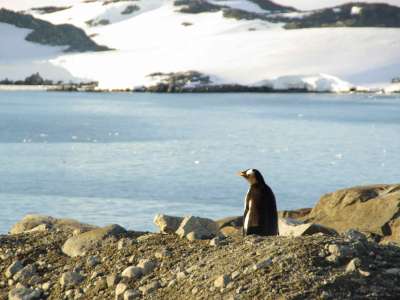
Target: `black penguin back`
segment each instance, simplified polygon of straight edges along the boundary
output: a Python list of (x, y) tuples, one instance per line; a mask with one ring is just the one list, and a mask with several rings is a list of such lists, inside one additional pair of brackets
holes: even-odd
[(253, 209), (255, 210), (254, 215), (258, 220), (262, 235), (274, 236), (279, 234), (278, 225), (278, 218), (276, 200), (275, 196), (271, 188), (266, 184), (264, 179), (262, 175), (258, 170), (254, 170), (255, 175), (257, 180), (256, 184), (251, 185), (250, 190), (250, 196), (253, 202), (254, 200), (254, 205)]

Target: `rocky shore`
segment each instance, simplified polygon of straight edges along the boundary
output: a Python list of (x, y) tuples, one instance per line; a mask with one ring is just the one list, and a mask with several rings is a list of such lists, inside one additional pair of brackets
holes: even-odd
[(400, 185), (379, 185), (348, 189), (325, 195), (313, 209), (280, 212), (279, 228), (280, 237), (241, 236), (241, 217), (231, 217), (215, 221), (203, 218), (157, 215), (154, 221), (161, 231), (156, 233), (129, 231), (117, 225), (98, 227), (71, 220), (33, 215), (27, 216), (11, 228), (8, 235), (0, 236), (0, 299), (224, 299), (400, 299), (400, 237), (398, 230), (400, 203)]
[(143, 93), (169, 93), (167, 94), (206, 93), (342, 93), (346, 94), (353, 93), (374, 93), (390, 94), (399, 92), (399, 86), (398, 82), (394, 82), (385, 88), (366, 88), (352, 85), (335, 77), (324, 74), (308, 75), (282, 76), (272, 79), (268, 79), (252, 84), (247, 85), (235, 83), (221, 83), (212, 76), (196, 71), (192, 71), (164, 73), (160, 72), (152, 73), (147, 76), (148, 84), (134, 87), (116, 88), (107, 88), (101, 87), (94, 81), (69, 83), (57, 82), (42, 78), (39, 73), (32, 74), (23, 80), (12, 81), (8, 79), (0, 80), (0, 91), (5, 90), (41, 90), (53, 92), (76, 92), (107, 93), (114, 92)]

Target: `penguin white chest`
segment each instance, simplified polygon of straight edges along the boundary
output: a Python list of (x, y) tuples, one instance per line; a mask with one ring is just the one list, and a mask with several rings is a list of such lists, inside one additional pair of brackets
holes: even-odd
[[(245, 216), (244, 224), (244, 228), (246, 232), (249, 226), (250, 217), (250, 213), (252, 208), (252, 202), (250, 199), (248, 205), (248, 210)], [(246, 198), (247, 200), (247, 197)]]
[(251, 206), (251, 201), (249, 201), (249, 210), (246, 215), (245, 217), (244, 226), (246, 232), (247, 230), (249, 226), (250, 217), (249, 219)]

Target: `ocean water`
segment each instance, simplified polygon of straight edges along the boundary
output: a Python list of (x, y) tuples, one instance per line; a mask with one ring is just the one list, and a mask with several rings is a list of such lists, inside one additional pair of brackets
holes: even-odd
[(134, 230), (155, 230), (152, 221), (155, 214), (194, 215), (216, 218), (242, 214), (243, 198), (248, 188), (243, 179), (235, 175), (237, 171), (249, 168), (258, 168), (276, 194), (279, 209), (291, 209), (313, 206), (322, 194), (346, 187), (368, 184), (400, 182), (400, 96), (300, 94), (183, 94), (179, 95), (16, 92), (0, 92), (0, 233), (6, 233), (11, 225), (28, 213), (33, 213), (72, 218), (98, 225), (117, 223)]

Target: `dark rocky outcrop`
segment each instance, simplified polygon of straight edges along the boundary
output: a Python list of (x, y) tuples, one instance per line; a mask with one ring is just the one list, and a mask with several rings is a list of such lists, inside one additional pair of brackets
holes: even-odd
[(391, 82), (392, 83), (400, 83), (400, 77), (396, 77), (392, 79)]
[[(209, 2), (206, 0), (176, 0), (174, 3), (175, 6), (182, 7), (179, 11), (185, 13), (191, 13), (193, 14), (207, 12), (214, 12), (222, 10), (226, 10), (227, 11), (232, 10), (236, 10), (227, 6), (214, 4)], [(265, 13), (280, 12), (278, 13), (296, 11), (293, 7), (284, 6), (268, 0), (248, 0), (254, 3), (260, 7), (261, 9), (265, 10)], [(241, 10), (237, 10), (245, 13), (247, 11)]]
[(104, 7), (106, 5), (122, 2), (134, 2), (138, 0), (106, 0), (104, 1), (103, 2)]
[(88, 26), (94, 27), (99, 26), (105, 26), (110, 24), (110, 21), (107, 19), (92, 19), (85, 22)]
[(49, 14), (64, 10), (66, 10), (71, 8), (71, 6), (44, 6), (42, 7), (36, 7), (32, 8), (32, 11), (35, 11), (41, 14)]
[(249, 0), (253, 2), (265, 10), (265, 13), (256, 13), (243, 10), (239, 9), (235, 9), (228, 6), (210, 3), (206, 0), (176, 0), (173, 5), (180, 7), (179, 11), (183, 13), (198, 14), (198, 13), (213, 12), (223, 11), (224, 17), (229, 18), (233, 18), (239, 20), (252, 20), (257, 19), (269, 21), (276, 22), (274, 19), (269, 17), (270, 14), (275, 13), (280, 13), (296, 11), (294, 8), (280, 5), (268, 0)]
[(185, 72), (165, 73), (159, 72), (148, 75), (151, 79), (157, 82), (157, 83), (149, 87), (149, 91), (154, 92), (181, 92), (192, 87), (199, 86), (206, 86), (212, 83), (209, 76), (196, 71), (187, 71)]
[(168, 84), (161, 83), (148, 87), (134, 90), (134, 91), (141, 92), (164, 93), (263, 93), (274, 92), (270, 87), (261, 87), (247, 86), (236, 84), (224, 84), (206, 85), (202, 85), (190, 87), (178, 87)]
[(69, 46), (64, 52), (75, 52), (98, 51), (111, 50), (107, 47), (98, 45), (94, 41), (90, 39), (82, 29), (69, 24), (54, 25), (46, 21), (37, 19), (30, 15), (19, 13), (4, 9), (0, 9), (0, 22), (10, 24), (22, 28), (32, 29), (32, 32), (27, 35), (26, 40), (28, 41), (45, 45), (56, 46)]
[(258, 5), (261, 8), (269, 12), (287, 12), (296, 11), (296, 9), (292, 7), (281, 5), (276, 3), (272, 1), (266, 0), (248, 0)]
[(120, 13), (123, 15), (127, 15), (132, 14), (132, 13), (140, 10), (140, 7), (136, 5), (129, 5), (127, 6), (126, 6), (124, 10)]
[(156, 82), (152, 85), (134, 89), (134, 91), (139, 92), (169, 93), (213, 93), (236, 92), (271, 92), (272, 88), (268, 86), (248, 86), (236, 84), (214, 84), (209, 76), (197, 71), (185, 71), (187, 72), (163, 73), (159, 72), (151, 74), (147, 77), (149, 77)]
[[(286, 23), (285, 28), (288, 29), (311, 28), (328, 27), (393, 27), (397, 28), (400, 27), (400, 7), (390, 5), (382, 3), (349, 3), (343, 5), (319, 10), (315, 11), (310, 14), (298, 19), (280, 18), (279, 20)], [(357, 7), (357, 11), (354, 11), (353, 7)]]
[(271, 20), (270, 19), (266, 14), (263, 14), (245, 11), (244, 10), (236, 9), (228, 8), (230, 9), (224, 9), (223, 11), (223, 15), (225, 18), (229, 18), (239, 20), (253, 20), (257, 19), (267, 21)]
[[(0, 84), (7, 85), (52, 85), (56, 84), (52, 80), (46, 79), (45, 79), (37, 72), (27, 77), (23, 80), (15, 80), (15, 81), (7, 79), (0, 80)], [(60, 82), (57, 83), (58, 85)]]
[(222, 6), (212, 4), (205, 0), (177, 0), (173, 2), (175, 6), (180, 7), (179, 11), (183, 13), (186, 13), (195, 14), (207, 12), (216, 12), (221, 10)]

